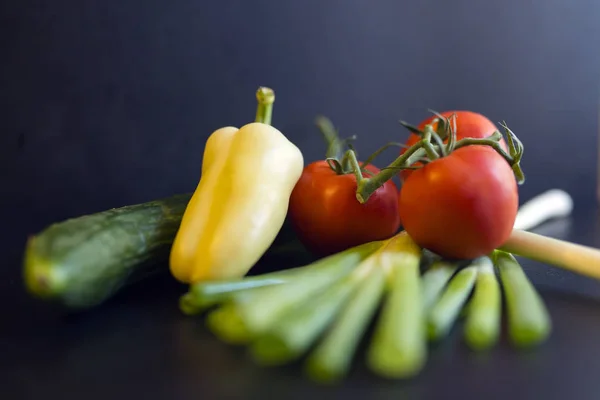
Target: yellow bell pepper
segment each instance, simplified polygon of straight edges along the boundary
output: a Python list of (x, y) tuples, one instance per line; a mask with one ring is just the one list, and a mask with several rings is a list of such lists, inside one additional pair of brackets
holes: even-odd
[(300, 177), (304, 166), (303, 156), (300, 150), (278, 130), (270, 125), (275, 92), (267, 88), (259, 88), (256, 94), (258, 102), (256, 121), (238, 128), (228, 126), (214, 131), (206, 142), (202, 165), (201, 178), (183, 216), (170, 253), (170, 269), (173, 276), (181, 282), (191, 284), (199, 281), (238, 278), (244, 276), (266, 251), (273, 242), (284, 223), (292, 190)]

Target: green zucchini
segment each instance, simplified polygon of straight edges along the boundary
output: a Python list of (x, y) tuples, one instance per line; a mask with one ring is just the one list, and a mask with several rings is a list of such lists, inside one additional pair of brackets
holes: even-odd
[[(187, 193), (145, 203), (126, 206), (66, 220), (53, 224), (27, 240), (24, 258), (24, 281), (27, 292), (35, 298), (65, 306), (69, 309), (88, 309), (101, 304), (125, 287), (144, 279), (168, 271), (168, 259), (171, 246), (192, 193)], [(268, 252), (261, 259), (267, 264), (277, 264), (279, 269), (290, 267), (290, 254), (297, 261), (313, 260), (312, 255), (307, 252), (296, 236), (290, 222), (286, 219), (285, 223)]]
[(154, 274), (169, 270), (165, 267), (169, 252), (191, 194), (180, 194), (168, 198), (116, 208), (55, 223), (27, 240), (24, 259), (24, 281), (27, 292), (37, 298), (61, 304), (72, 309), (86, 309), (100, 304), (126, 286)]

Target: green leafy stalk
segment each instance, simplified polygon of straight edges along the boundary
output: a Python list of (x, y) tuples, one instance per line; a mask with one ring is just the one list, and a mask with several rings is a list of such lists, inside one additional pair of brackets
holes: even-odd
[(444, 288), (457, 269), (457, 265), (455, 264), (442, 261), (435, 261), (427, 271), (423, 274), (421, 279), (422, 281), (423, 303), (425, 311), (428, 312), (439, 298)]
[(382, 297), (385, 285), (385, 276), (381, 268), (373, 268), (352, 294), (347, 305), (343, 309), (324, 339), (312, 353), (307, 360), (305, 367), (307, 374), (316, 381), (331, 383), (337, 381), (346, 375), (358, 345), (370, 322), (376, 313)]
[(428, 314), (427, 320), (428, 332), (430, 339), (435, 340), (439, 340), (447, 335), (456, 320), (472, 289), (474, 284), (477, 271), (474, 266), (468, 266), (457, 273), (451, 280), (441, 297), (435, 304)]
[(464, 337), (468, 346), (475, 350), (481, 350), (488, 349), (497, 343), (500, 331), (501, 311), (501, 294), (499, 284), (496, 277), (492, 261), (489, 257), (484, 257), (475, 261), (473, 264), (477, 269), (477, 275), (474, 293), (467, 309), (466, 319), (464, 331)]
[(206, 322), (208, 327), (218, 338), (227, 343), (234, 344), (242, 344), (246, 343), (252, 338), (244, 323), (241, 319), (233, 303), (227, 303), (209, 313)]
[[(225, 342), (241, 344), (250, 342), (273, 325), (279, 321), (280, 317), (297, 304), (300, 304), (332, 283), (348, 274), (367, 256), (382, 246), (383, 242), (371, 242), (319, 260), (305, 266), (279, 272), (262, 275), (263, 279), (267, 275), (271, 276), (269, 280), (275, 275), (281, 277), (287, 274), (288, 282), (281, 284), (260, 286), (247, 290), (239, 290), (227, 295), (219, 294), (217, 298), (222, 295), (228, 298), (216, 300), (225, 304), (208, 315), (207, 322), (210, 330)], [(250, 280), (260, 280), (261, 276), (244, 278)], [(192, 304), (192, 308), (198, 307), (197, 302)]]
[(512, 254), (497, 250), (494, 254), (496, 263), (498, 267), (505, 296), (508, 317), (509, 335), (513, 344), (519, 347), (531, 347), (537, 345), (546, 340), (551, 331), (551, 320), (543, 301), (525, 274), (519, 263)]
[(270, 286), (246, 295), (241, 300), (235, 299), (236, 307), (248, 330), (254, 334), (263, 333), (279, 321), (282, 316), (297, 305), (309, 299), (338, 280), (346, 276), (366, 258), (383, 245), (383, 242), (372, 242), (358, 246), (319, 260), (305, 268), (310, 268), (309, 273), (299, 275), (285, 285)]
[(180, 297), (179, 305), (181, 310), (184, 314), (191, 315), (200, 313), (210, 307), (227, 300), (238, 293), (258, 288), (286, 283), (296, 275), (305, 271), (302, 267), (300, 267), (254, 276), (248, 276), (240, 279), (223, 281), (212, 281), (199, 283), (190, 285), (189, 291)]
[(390, 290), (376, 328), (372, 342), (368, 350), (367, 361), (370, 368), (379, 375), (389, 378), (408, 378), (417, 374), (425, 364), (427, 353), (427, 344), (425, 330), (420, 277), (419, 272), (419, 258), (410, 253), (406, 255), (400, 254), (395, 255), (390, 270)]
[(368, 258), (348, 276), (334, 283), (312, 297), (288, 310), (282, 318), (257, 337), (251, 348), (251, 352), (257, 361), (265, 365), (279, 365), (296, 359), (304, 354), (307, 350), (333, 321), (340, 310), (364, 275), (364, 270), (371, 268), (372, 264)]

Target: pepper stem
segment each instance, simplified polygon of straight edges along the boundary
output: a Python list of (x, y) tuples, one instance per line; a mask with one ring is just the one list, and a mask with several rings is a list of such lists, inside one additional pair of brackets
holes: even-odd
[(275, 94), (273, 90), (267, 87), (259, 87), (256, 93), (256, 97), (258, 104), (256, 113), (255, 122), (264, 123), (262, 124), (271, 125), (272, 119), (273, 104), (275, 100)]

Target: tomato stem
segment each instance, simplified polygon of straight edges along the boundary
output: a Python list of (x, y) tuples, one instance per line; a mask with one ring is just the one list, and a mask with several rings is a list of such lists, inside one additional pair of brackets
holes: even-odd
[(438, 159), (440, 157), (431, 142), (432, 137), (435, 137), (437, 142), (438, 140), (441, 145), (440, 150), (444, 148), (443, 143), (439, 137), (433, 129), (431, 125), (428, 125), (425, 127), (423, 139), (421, 140), (423, 147), (426, 152), (428, 157), (432, 160)]
[(444, 145), (443, 140), (438, 133), (434, 131), (432, 134), (431, 139), (432, 139), (436, 142), (434, 146), (441, 152), (441, 157), (443, 157), (447, 156), (450, 152), (447, 147), (448, 146)]
[(410, 164), (407, 164), (407, 160), (413, 155), (417, 155), (417, 151), (420, 158), (427, 154), (423, 148), (423, 141), (419, 141), (414, 145), (410, 147), (407, 151), (397, 158), (387, 167), (383, 169), (377, 174), (369, 178), (363, 178), (358, 184), (356, 195), (357, 200), (362, 204), (366, 203), (371, 195), (380, 187), (384, 185), (387, 181), (395, 176), (399, 170), (410, 168)]
[(326, 158), (335, 158), (337, 159), (341, 157), (342, 153), (342, 142), (339, 137), (338, 133), (330, 119), (323, 116), (319, 116), (315, 119), (315, 123), (321, 132), (327, 145)]
[(356, 154), (352, 149), (351, 149), (346, 152), (345, 158), (349, 161), (350, 167), (354, 173), (357, 181), (357, 186), (359, 186), (361, 182), (365, 180), (366, 179), (371, 179), (369, 178), (364, 178), (362, 174), (362, 171), (357, 159)]
[(448, 131), (448, 141), (447, 145), (446, 150), (448, 154), (454, 151), (457, 139), (456, 134), (456, 114), (452, 114), (452, 126), (448, 125), (449, 130)]
[(398, 142), (389, 142), (372, 153), (363, 163), (361, 167), (361, 168), (364, 172), (366, 167), (367, 166), (373, 162), (382, 152), (393, 146), (399, 147), (403, 147), (408, 149), (411, 146), (406, 146), (405, 144)]
[[(450, 124), (450, 118), (454, 119), (453, 120), (453, 125), (455, 128), (455, 122), (456, 114), (454, 113), (448, 118), (445, 117), (438, 112), (429, 108), (428, 111), (432, 113), (437, 117), (430, 124), (437, 122), (438, 124), (436, 131), (442, 142), (451, 136), (452, 130)], [(454, 128), (454, 132), (457, 130)]]
[(338, 175), (340, 175), (344, 173), (343, 168), (341, 164), (337, 158), (328, 158), (324, 161), (326, 161), (331, 169)]
[(408, 130), (412, 133), (418, 135), (419, 137), (423, 137), (424, 133), (423, 131), (413, 125), (406, 122), (402, 120), (400, 120), (399, 123)]
[(340, 175), (348, 173), (354, 170), (353, 166), (349, 164), (347, 153), (342, 157), (346, 147), (354, 151), (354, 149), (351, 144), (352, 141), (356, 140), (356, 135), (341, 139), (331, 120), (323, 116), (319, 116), (315, 119), (315, 123), (321, 132), (327, 145), (326, 158), (327, 163), (336, 174)]
[(267, 87), (259, 87), (256, 93), (256, 97), (258, 104), (256, 113), (255, 122), (271, 125), (272, 119), (273, 104), (275, 100), (275, 94), (273, 90)]
[(423, 142), (419, 141), (400, 156), (394, 160), (391, 164), (384, 168), (377, 174), (367, 179), (363, 179), (359, 185), (356, 196), (358, 201), (364, 204), (377, 189), (385, 184), (388, 180), (392, 178), (402, 169), (410, 169), (412, 168), (408, 161), (413, 157), (418, 159), (425, 156), (427, 152), (423, 148)]
[(516, 177), (518, 184), (522, 184), (525, 180), (524, 174), (520, 166), (520, 161), (522, 157), (523, 149), (523, 145), (507, 126), (506, 128), (510, 155), (502, 148), (499, 142), (503, 135), (497, 130), (493, 134), (486, 138), (477, 139), (475, 138), (464, 138), (456, 142), (453, 150), (472, 145), (486, 145), (491, 147), (509, 163)]
[(519, 184), (523, 184), (525, 180), (524, 173), (520, 167), (520, 163), (524, 151), (524, 147), (522, 143), (518, 138), (508, 127), (505, 121), (500, 124), (505, 130), (509, 147), (510, 153), (513, 158), (513, 162), (511, 166)]
[[(362, 204), (366, 203), (371, 195), (388, 180), (395, 176), (399, 170), (408, 169), (414, 169), (413, 164), (417, 162), (424, 164), (446, 156), (459, 148), (474, 145), (486, 145), (491, 147), (508, 162), (514, 173), (518, 184), (522, 184), (525, 180), (524, 174), (521, 168), (520, 163), (524, 149), (523, 144), (503, 121), (502, 125), (505, 130), (509, 149), (508, 153), (500, 146), (500, 141), (503, 137), (499, 130), (485, 138), (466, 138), (456, 141), (456, 123), (440, 116), (443, 120), (444, 130), (448, 132), (448, 143), (444, 145), (443, 140), (439, 133), (434, 130), (430, 123), (421, 130), (401, 121), (400, 123), (412, 132), (420, 136), (421, 140), (414, 144), (410, 148), (377, 174), (367, 179), (362, 179), (359, 183), (356, 195), (357, 200)], [(427, 159), (422, 160), (426, 155)]]

